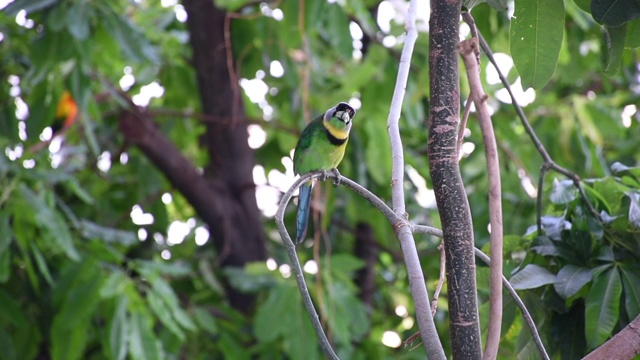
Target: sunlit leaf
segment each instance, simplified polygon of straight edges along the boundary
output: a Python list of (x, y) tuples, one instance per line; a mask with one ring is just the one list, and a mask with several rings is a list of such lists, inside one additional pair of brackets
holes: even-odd
[(157, 360), (164, 359), (164, 352), (161, 351), (161, 344), (153, 332), (150, 319), (145, 314), (138, 312), (132, 312), (130, 316), (129, 335), (128, 341), (129, 343), (129, 354), (133, 360)]
[(605, 74), (612, 76), (618, 73), (621, 65), (622, 57), (626, 40), (626, 33), (627, 29), (626, 24), (614, 27), (605, 26), (605, 39), (607, 50), (607, 61), (604, 70)]
[(523, 0), (516, 3), (514, 17), (511, 24), (510, 37), (510, 50), (516, 67), (522, 79), (522, 85), (524, 89), (531, 87), (538, 89), (547, 84), (555, 70), (559, 53), (562, 43), (564, 27), (564, 6), (562, 1), (550, 0)]

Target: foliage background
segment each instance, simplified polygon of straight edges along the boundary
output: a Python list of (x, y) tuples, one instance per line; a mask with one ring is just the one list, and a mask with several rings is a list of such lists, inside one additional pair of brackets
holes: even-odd
[[(15, 1), (0, 13), (0, 146), (0, 312), (2, 359), (52, 359), (271, 358), (313, 359), (322, 357), (303, 308), (272, 218), (278, 195), (293, 180), (288, 157), (306, 121), (341, 100), (361, 104), (341, 172), (389, 201), (390, 156), (386, 119), (402, 44), (404, 2), (357, 0), (330, 3), (322, 0), (258, 3), (215, 1), (230, 14), (223, 24), (213, 21), (210, 26), (224, 29), (235, 66), (234, 74), (243, 89), (237, 91), (252, 136), (265, 139), (254, 151), (256, 192), (261, 211), (259, 232), (268, 258), (230, 266), (216, 244), (225, 240), (213, 232), (205, 244), (211, 226), (169, 179), (173, 174), (158, 170), (141, 149), (128, 142), (120, 123), (129, 109), (118, 93), (119, 89), (140, 103), (159, 131), (205, 176), (218, 171), (211, 145), (202, 139), (218, 119), (202, 106), (199, 68), (194, 67), (192, 33), (184, 21), (188, 3), (137, 1), (92, 2), (80, 0)], [(623, 50), (618, 74), (603, 74), (609, 62), (604, 32), (580, 3), (567, 0), (557, 66), (549, 83), (536, 91), (524, 111), (554, 160), (585, 178), (590, 198), (607, 221), (601, 225), (588, 216), (573, 188), (561, 177), (548, 176), (540, 190), (537, 181), (541, 161), (511, 105), (503, 101), (502, 85), (489, 76), (493, 67), (481, 58), (501, 159), (505, 222), (505, 271), (521, 289), (548, 346), (555, 357), (575, 358), (594, 348), (640, 313), (639, 240), (639, 140), (640, 69), (637, 49)], [(423, 358), (422, 351), (385, 346), (416, 331), (406, 273), (392, 229), (367, 203), (345, 189), (319, 183), (312, 239), (298, 250), (320, 313), (341, 358)], [(428, 175), (425, 124), (428, 105), (428, 11), (425, 5), (420, 10), (418, 38), (401, 123), (409, 181), (405, 182), (408, 212), (415, 223), (439, 226)], [(487, 182), (480, 130), (471, 118), (461, 167), (473, 214), (477, 247), (488, 242)], [(59, 150), (28, 151), (53, 120), (58, 98), (68, 88), (82, 110), (77, 124), (68, 131)], [(510, 54), (509, 14), (481, 4), (472, 9), (478, 27), (496, 53)], [(533, 347), (512, 302), (506, 299), (501, 358), (533, 357)], [(416, 238), (431, 295), (436, 284), (440, 264), (436, 239)], [(488, 268), (477, 268), (482, 321), (488, 311)], [(440, 300), (435, 323), (448, 348), (446, 292)], [(535, 191), (543, 191), (544, 234), (536, 234)], [(240, 306), (233, 291), (250, 295), (253, 306)], [(512, 67), (506, 71), (511, 84), (518, 82), (518, 72)], [(152, 221), (135, 220), (138, 213), (152, 214)], [(389, 23), (381, 21), (393, 8), (397, 14)], [(144, 95), (163, 88), (145, 102)], [(292, 208), (286, 218), (293, 228)], [(462, 82), (461, 98), (469, 91)], [(563, 283), (565, 272), (575, 275)]]

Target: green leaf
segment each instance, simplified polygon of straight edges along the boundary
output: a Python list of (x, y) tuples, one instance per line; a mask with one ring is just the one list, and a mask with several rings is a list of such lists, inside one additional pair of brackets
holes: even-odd
[(565, 299), (569, 298), (576, 294), (581, 288), (589, 282), (592, 278), (591, 270), (589, 269), (569, 264), (565, 266), (558, 272), (554, 286), (555, 289), (558, 294)]
[(640, 47), (640, 18), (635, 20), (631, 21), (627, 24), (627, 31), (625, 45), (625, 49), (635, 49)]
[(39, 226), (43, 228), (53, 239), (56, 245), (71, 259), (75, 261), (79, 260), (79, 254), (75, 248), (71, 234), (64, 220), (58, 212), (51, 208), (29, 188), (25, 184), (21, 184), (19, 188), (23, 197), (34, 211), (36, 220)]
[(591, 13), (591, 0), (574, 0), (574, 3), (582, 10), (588, 13)]
[(521, 0), (516, 3), (514, 17), (511, 24), (510, 37), (510, 47), (515, 66), (521, 77), (522, 85), (524, 89), (531, 87), (538, 90), (548, 83), (555, 70), (563, 38), (564, 24), (564, 6), (562, 1), (552, 0)]
[(627, 315), (632, 319), (640, 314), (640, 267), (636, 264), (621, 264), (621, 276), (622, 278), (625, 296), (624, 296)]
[(109, 329), (109, 348), (111, 359), (122, 360), (126, 358), (128, 346), (127, 342), (129, 329), (129, 325), (127, 315), (128, 298), (126, 296), (122, 296), (117, 300), (117, 304), (113, 316), (110, 320)]
[(624, 24), (629, 21), (633, 20), (640, 17), (640, 3), (636, 0), (591, 0), (591, 13), (595, 21), (606, 26), (619, 26)]
[(7, 16), (13, 17), (17, 15), (21, 10), (25, 10), (29, 14), (44, 9), (53, 5), (59, 1), (57, 0), (16, 0), (8, 5), (3, 11)]
[(11, 229), (10, 222), (10, 216), (5, 212), (0, 212), (0, 283), (4, 283), (9, 279), (11, 271), (10, 265), (11, 257), (11, 253), (8, 247), (11, 245), (13, 233)]
[(111, 8), (107, 8), (108, 10), (103, 12), (104, 18), (104, 25), (108, 31), (117, 41), (125, 55), (135, 61), (143, 61), (145, 60), (156, 63), (159, 61), (158, 55), (154, 47), (148, 42), (146, 37), (142, 34), (140, 30), (131, 23), (130, 20), (115, 12)]
[(520, 271), (511, 277), (510, 281), (513, 287), (518, 290), (531, 289), (540, 287), (545, 285), (552, 284), (556, 281), (556, 276), (548, 270), (538, 265), (532, 264), (528, 264)]
[(18, 360), (15, 349), (14, 342), (11, 335), (4, 328), (0, 327), (0, 349), (2, 349), (2, 352), (0, 352), (0, 359), (5, 360)]
[(88, 318), (84, 317), (76, 320), (73, 326), (68, 326), (66, 319), (58, 314), (54, 319), (51, 331), (51, 356), (53, 360), (70, 360), (83, 359), (84, 350), (87, 344), (87, 337), (90, 327), (90, 322)]
[(554, 178), (552, 191), (549, 197), (551, 201), (555, 204), (566, 204), (574, 200), (577, 196), (577, 190), (574, 186), (572, 180), (566, 179), (558, 182), (557, 178)]
[(131, 246), (139, 242), (137, 235), (131, 231), (126, 231), (102, 226), (85, 219), (81, 219), (79, 223), (79, 230), (82, 236), (83, 237), (90, 240), (99, 239), (107, 243), (114, 244), (120, 244), (126, 246)]
[(197, 324), (211, 335), (216, 335), (220, 332), (215, 317), (211, 315), (207, 309), (199, 307), (194, 308), (194, 314)]
[(27, 319), (22, 310), (22, 304), (21, 304), (13, 298), (6, 292), (0, 288), (0, 319), (4, 320), (8, 322), (18, 328), (20, 327), (24, 327), (28, 325)]
[(508, 9), (508, 0), (487, 0), (487, 4), (488, 4), (494, 9), (500, 11), (507, 11)]
[(45, 259), (41, 252), (38, 248), (34, 243), (30, 243), (30, 248), (35, 260), (36, 264), (42, 275), (50, 286), (54, 286), (54, 282)]
[(609, 76), (613, 76), (617, 74), (620, 68), (626, 39), (626, 34), (627, 28), (625, 24), (620, 26), (614, 27), (605, 26), (605, 38), (606, 46), (608, 50), (607, 55), (606, 65), (604, 69), (604, 73)]
[(159, 360), (165, 358), (164, 354), (161, 349), (161, 344), (152, 330), (151, 321), (148, 316), (140, 312), (132, 312), (130, 317), (129, 338), (129, 352), (133, 360)]
[(184, 341), (185, 337), (184, 333), (177, 324), (172, 317), (169, 308), (165, 304), (160, 296), (157, 292), (152, 290), (147, 295), (147, 302), (149, 306), (153, 312), (158, 318), (167, 328), (170, 332), (174, 334), (180, 341)]
[(620, 297), (622, 293), (622, 284), (619, 273), (616, 268), (612, 267), (594, 277), (593, 284), (586, 298), (585, 325), (585, 332), (588, 348), (593, 349), (599, 346), (611, 336), (612, 332), (618, 321), (620, 312)]
[(66, 24), (70, 34), (77, 40), (82, 40), (86, 39), (89, 35), (90, 31), (88, 11), (88, 1), (77, 1), (73, 2), (71, 7), (68, 11), (66, 15)]
[(186, 312), (181, 306), (179, 301), (175, 293), (169, 284), (160, 277), (157, 277), (151, 280), (153, 289), (157, 294), (161, 298), (175, 320), (184, 328), (192, 331), (196, 330), (196, 326)]
[(628, 216), (628, 221), (630, 225), (640, 230), (640, 192), (633, 191), (629, 191), (626, 195), (628, 196), (630, 200)]

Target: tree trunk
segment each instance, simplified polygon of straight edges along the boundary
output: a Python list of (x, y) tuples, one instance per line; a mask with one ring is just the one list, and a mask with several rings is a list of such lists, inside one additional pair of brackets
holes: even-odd
[[(219, 207), (225, 210), (220, 223), (208, 223), (214, 245), (218, 252), (222, 266), (242, 266), (248, 262), (266, 259), (265, 237), (260, 219), (260, 213), (257, 207), (252, 173), (255, 162), (252, 151), (247, 142), (248, 135), (240, 88), (237, 81), (231, 78), (233, 70), (228, 67), (229, 63), (233, 64), (233, 59), (229, 59), (225, 38), (225, 22), (226, 12), (215, 7), (212, 0), (184, 0), (183, 4), (188, 15), (187, 26), (193, 51), (193, 64), (196, 71), (203, 113), (221, 120), (207, 123), (207, 130), (201, 139), (202, 143), (208, 150), (210, 161), (205, 170), (205, 176), (216, 197), (210, 201), (220, 201)], [(252, 297), (227, 287), (230, 296), (229, 300), (233, 307), (246, 311), (251, 307)]]
[(473, 228), (469, 205), (458, 165), (457, 134), (460, 120), (459, 113), (460, 106), (457, 44), (459, 37), (458, 25), (460, 20), (461, 1), (443, 0), (431, 0), (431, 8), (429, 40), (430, 92), (431, 96), (429, 115), (428, 149), (430, 172), (443, 229), (445, 251), (451, 338), (453, 359), (480, 359), (482, 355), (477, 306), (476, 291)]

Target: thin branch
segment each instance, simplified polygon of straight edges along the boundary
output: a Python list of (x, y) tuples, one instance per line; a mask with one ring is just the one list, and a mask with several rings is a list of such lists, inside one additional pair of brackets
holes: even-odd
[(538, 184), (538, 190), (536, 202), (536, 208), (537, 230), (538, 236), (542, 236), (543, 229), (542, 226), (542, 219), (541, 221), (542, 213), (542, 200), (544, 181), (545, 176), (548, 169), (543, 163), (540, 169), (539, 179)]
[[(544, 360), (548, 360), (550, 359), (543, 344), (532, 317), (524, 303), (520, 298), (516, 291), (507, 279), (503, 276), (501, 276), (504, 287), (506, 287), (509, 293), (519, 307), (526, 322), (531, 332), (535, 344), (541, 356)], [(477, 257), (488, 265), (491, 266), (491, 259), (479, 249), (474, 248), (474, 252)]]
[(465, 105), (465, 106), (462, 118), (458, 130), (457, 149), (458, 155), (458, 159), (462, 159), (462, 146), (464, 139), (464, 131), (466, 127), (471, 108), (472, 101), (470, 101), (471, 96), (470, 95)]
[[(405, 212), (404, 185), (404, 160), (402, 142), (399, 129), (399, 120), (410, 68), (413, 50), (418, 34), (415, 25), (417, 6), (417, 0), (411, 0), (405, 22), (406, 36), (399, 64), (395, 87), (388, 116), (387, 125), (392, 154), (392, 173), (391, 186), (393, 210), (396, 215), (403, 218), (407, 216)], [(395, 232), (403, 252), (417, 320), (421, 335), (429, 359), (446, 359), (430, 310), (429, 298), (410, 224), (405, 221), (394, 227)]]
[(325, 333), (308, 291), (304, 278), (304, 274), (301, 267), (295, 250), (295, 246), (290, 237), (284, 223), (284, 212), (294, 193), (301, 185), (314, 179), (322, 178), (324, 179), (331, 178), (339, 180), (340, 185), (343, 185), (351, 189), (374, 205), (387, 219), (393, 227), (395, 229), (402, 227), (406, 228), (410, 226), (406, 220), (398, 216), (380, 199), (368, 190), (355, 182), (345, 177), (329, 172), (318, 171), (303, 175), (289, 188), (282, 198), (275, 216), (275, 221), (282, 239), (287, 250), (303, 301), (305, 308), (308, 313), (314, 328), (319, 339), (321, 348), (330, 359), (338, 359)]
[(440, 251), (440, 270), (438, 283), (434, 292), (434, 296), (431, 305), (432, 314), (434, 317), (437, 309), (437, 304), (440, 293), (445, 280), (446, 258), (443, 241), (438, 247)]
[(522, 109), (519, 105), (511, 89), (509, 82), (500, 70), (488, 44), (478, 31), (481, 48), (495, 68), (501, 81), (509, 93), (513, 105), (527, 133), (530, 137), (536, 148), (542, 157), (544, 162), (543, 166), (553, 170), (571, 179), (578, 190), (583, 201), (594, 218), (601, 221), (601, 217), (587, 197), (578, 175), (555, 163), (546, 150), (546, 149), (534, 131)]
[[(484, 142), (489, 184), (489, 201), (490, 237), (490, 251), (493, 258), (490, 274), (490, 307), (489, 320), (484, 359), (492, 360), (497, 358), (501, 333), (502, 315), (502, 288), (501, 284), (502, 270), (502, 253), (503, 231), (501, 183), (498, 150), (488, 107), (486, 101), (488, 97), (484, 92), (480, 78), (480, 70), (477, 59), (478, 47), (477, 38), (473, 37), (459, 43), (459, 51), (465, 65), (467, 76), (471, 90), (469, 101), (474, 101)], [(471, 15), (467, 13), (467, 17), (471, 18)]]

